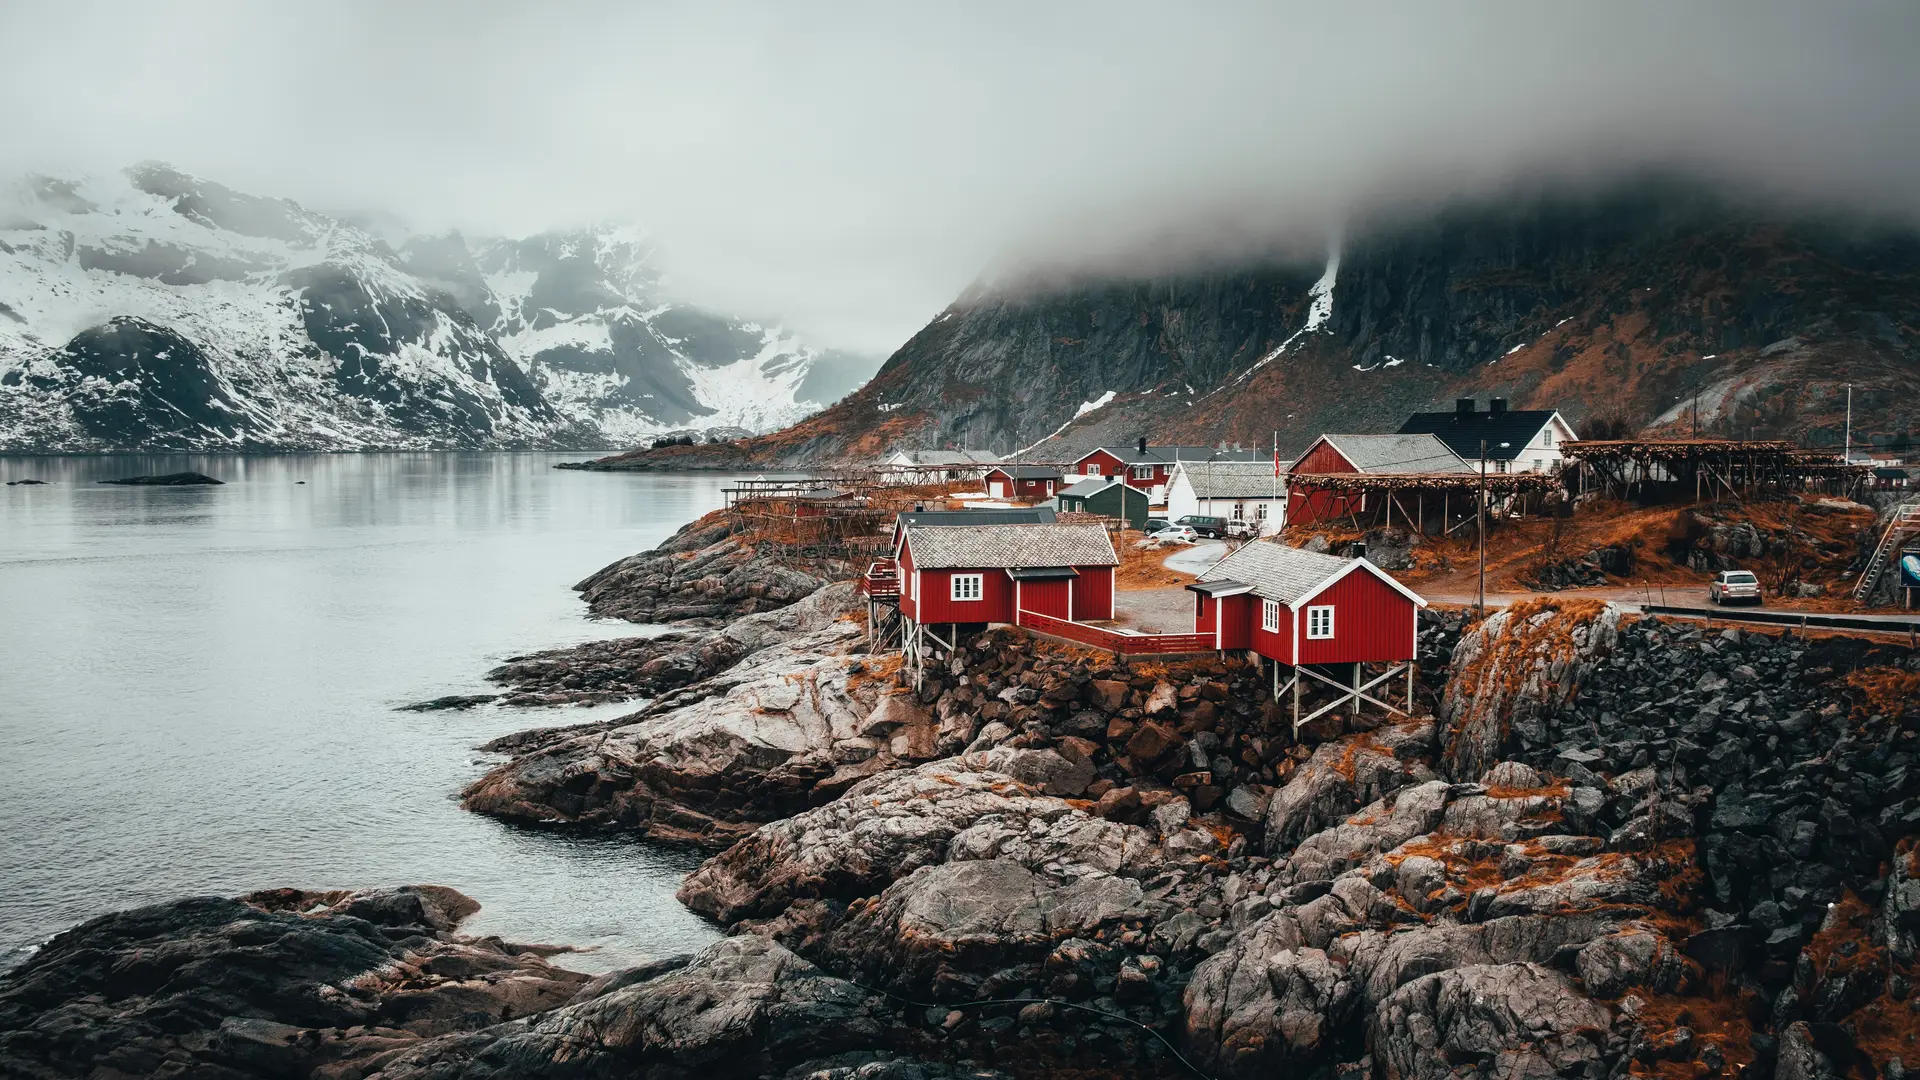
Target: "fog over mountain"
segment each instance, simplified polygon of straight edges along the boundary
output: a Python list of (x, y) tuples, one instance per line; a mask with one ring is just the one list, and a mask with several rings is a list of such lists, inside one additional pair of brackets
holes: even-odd
[(1724, 182), (1766, 198), (1910, 219), (1918, 213), (1920, 8), (1902, 4), (1310, 5), (1074, 3), (948, 6), (727, 4), (74, 4), (0, 9), (0, 92), (9, 116), (0, 172), (110, 171), (146, 158), (325, 211), (404, 221), (406, 229), (520, 236), (603, 221), (642, 225), (657, 239), (667, 287), (706, 307), (782, 323), (824, 345), (884, 353), (896, 347), (975, 279), (1033, 271), (1153, 273), (1276, 248), (1314, 250), (1345, 220), (1517, 187), (1590, 184), (1649, 169)]

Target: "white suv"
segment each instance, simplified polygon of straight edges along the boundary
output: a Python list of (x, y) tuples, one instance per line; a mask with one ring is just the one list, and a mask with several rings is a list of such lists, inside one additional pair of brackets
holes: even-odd
[(1708, 595), (1711, 601), (1721, 606), (1738, 602), (1758, 604), (1762, 601), (1761, 587), (1756, 575), (1749, 571), (1731, 570), (1720, 572), (1709, 586)]

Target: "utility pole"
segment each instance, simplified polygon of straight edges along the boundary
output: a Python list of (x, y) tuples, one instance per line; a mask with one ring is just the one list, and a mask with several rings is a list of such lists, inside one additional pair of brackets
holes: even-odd
[(1486, 476), (1487, 462), (1486, 458), (1487, 444), (1483, 438), (1480, 442), (1480, 462), (1479, 495), (1476, 507), (1476, 530), (1478, 538), (1478, 593), (1477, 614), (1484, 616), (1485, 602), (1486, 537), (1485, 532)]
[(1843, 463), (1851, 465), (1851, 399), (1852, 387), (1850, 383), (1846, 387), (1847, 394), (1846, 401), (1846, 416), (1843, 455)]

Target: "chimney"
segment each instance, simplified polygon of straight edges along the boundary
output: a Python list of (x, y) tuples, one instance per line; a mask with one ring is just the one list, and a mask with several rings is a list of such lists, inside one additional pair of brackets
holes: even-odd
[(924, 512), (925, 508), (925, 503), (914, 503), (914, 512)]
[(1502, 416), (1507, 410), (1507, 399), (1498, 397), (1490, 398), (1490, 415), (1496, 417)]
[(1476, 410), (1476, 401), (1472, 398), (1458, 398), (1455, 403), (1455, 409), (1456, 417), (1465, 417), (1473, 415)]
[(1142, 455), (1146, 454), (1148, 446), (1148, 439), (1144, 436), (1140, 436), (1137, 441), (1137, 451)]

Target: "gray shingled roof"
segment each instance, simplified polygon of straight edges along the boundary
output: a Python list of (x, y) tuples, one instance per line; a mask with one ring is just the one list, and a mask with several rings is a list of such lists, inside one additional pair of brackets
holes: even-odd
[(1363, 473), (1469, 473), (1475, 471), (1434, 434), (1355, 435), (1349, 434), (1322, 436), (1344, 457)]
[(905, 527), (923, 526), (958, 527), (1003, 524), (1030, 524), (1055, 522), (1056, 512), (1050, 505), (1021, 508), (1000, 508), (986, 507), (955, 510), (919, 511), (902, 511), (897, 516), (898, 522)]
[(1064, 475), (1060, 467), (1053, 466), (997, 464), (987, 468), (986, 473), (1003, 472), (1015, 480), (1038, 479), (1057, 479)]
[[(1080, 497), (1090, 496), (1122, 482), (1119, 477), (1090, 477), (1061, 490), (1059, 494), (1063, 496)], [(1149, 494), (1137, 488), (1131, 488), (1145, 498)]]
[[(1182, 462), (1177, 469), (1186, 475), (1195, 495), (1200, 498), (1214, 498), (1271, 499), (1276, 497), (1277, 481), (1272, 463), (1269, 459), (1252, 461)], [(1292, 463), (1282, 462), (1283, 469)]]
[(1198, 576), (1198, 582), (1235, 581), (1250, 584), (1258, 596), (1291, 605), (1323, 581), (1350, 564), (1353, 560), (1304, 550), (1266, 541), (1255, 541), (1243, 545), (1213, 567)]
[(952, 466), (997, 464), (1001, 460), (998, 455), (982, 450), (918, 450), (902, 452), (914, 463), (923, 466)]
[(909, 525), (906, 541), (917, 569), (1001, 568), (1117, 565), (1119, 561), (1104, 526), (1093, 524), (1060, 524), (1054, 523), (925, 528)]

